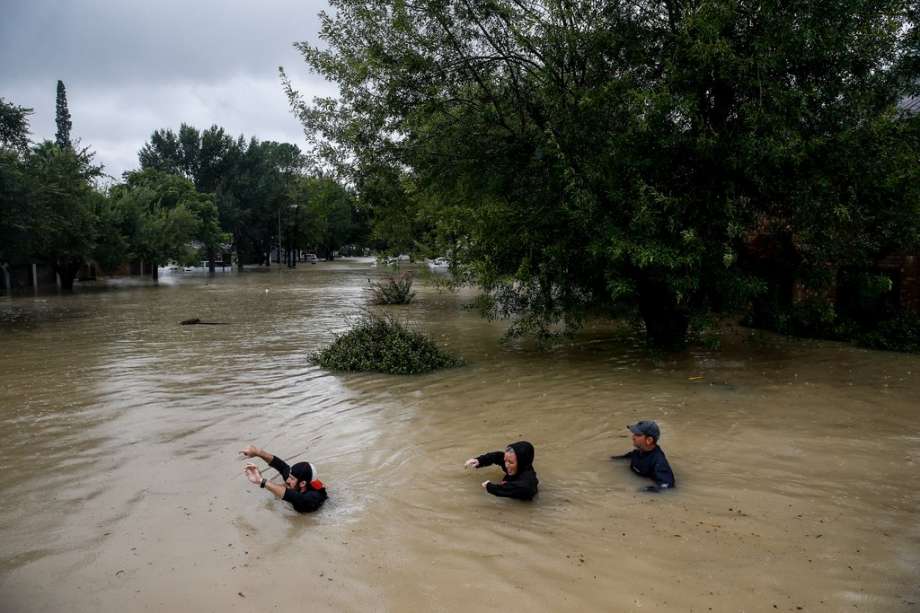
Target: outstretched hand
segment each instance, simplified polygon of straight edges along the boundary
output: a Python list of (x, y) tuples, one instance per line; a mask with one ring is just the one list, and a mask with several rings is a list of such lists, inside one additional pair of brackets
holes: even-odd
[(466, 461), (464, 465), (466, 469), (478, 468), (479, 464), (478, 459), (475, 458), (471, 458)]
[(243, 471), (249, 481), (254, 484), (261, 484), (262, 476), (258, 468), (255, 464), (248, 463), (244, 467)]
[(244, 456), (249, 458), (256, 457), (259, 453), (259, 449), (253, 445), (250, 445), (239, 452)]

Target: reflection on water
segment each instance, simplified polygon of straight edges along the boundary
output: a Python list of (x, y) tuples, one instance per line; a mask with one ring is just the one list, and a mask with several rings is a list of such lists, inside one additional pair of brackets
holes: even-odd
[[(742, 330), (728, 336), (721, 351), (696, 350), (662, 357), (606, 326), (593, 326), (571, 343), (540, 353), (526, 343), (501, 345), (502, 324), (485, 322), (464, 308), (472, 293), (448, 294), (422, 286), (413, 305), (394, 308), (468, 361), (466, 367), (419, 377), (329, 373), (308, 364), (307, 357), (364, 310), (367, 279), (381, 273), (367, 263), (346, 261), (267, 273), (171, 277), (158, 286), (0, 300), (0, 611), (50, 611), (310, 609), (315, 610), (488, 610), (513, 607), (535, 610), (848, 610), (901, 611), (919, 607), (920, 520), (913, 478), (920, 452), (917, 426), (920, 358), (789, 339)], [(319, 514), (300, 516), (244, 481), (237, 451), (249, 441), (292, 460), (315, 461), (332, 497)], [(478, 485), (495, 470), (463, 471), (464, 459), (523, 437), (534, 443), (542, 491), (532, 505), (488, 497)], [(659, 497), (637, 492), (643, 483), (607, 457), (630, 447), (625, 425), (641, 418), (657, 419), (681, 489)], [(231, 323), (226, 326), (178, 326), (191, 317)]]

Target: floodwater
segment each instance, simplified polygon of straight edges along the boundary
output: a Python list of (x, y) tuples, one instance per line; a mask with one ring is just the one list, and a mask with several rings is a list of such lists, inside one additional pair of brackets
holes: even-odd
[[(920, 497), (916, 478), (920, 455), (920, 357), (864, 350), (840, 344), (791, 340), (740, 329), (726, 335), (721, 351), (698, 349), (675, 355), (652, 355), (628, 336), (601, 326), (590, 327), (573, 342), (542, 353), (525, 344), (500, 345), (504, 324), (485, 321), (465, 308), (473, 293), (448, 294), (421, 284), (414, 305), (392, 308), (468, 361), (464, 367), (418, 377), (330, 373), (309, 364), (307, 355), (327, 343), (366, 307), (366, 278), (381, 274), (367, 262), (343, 261), (272, 272), (164, 277), (159, 285), (0, 300), (0, 610), (5, 611), (818, 611), (920, 611)], [(318, 513), (302, 516), (245, 480), (238, 450), (250, 442), (288, 459), (314, 461), (332, 496)], [(463, 470), (465, 459), (520, 439), (534, 442), (541, 491), (532, 504), (490, 497), (479, 486), (498, 469)], [(644, 482), (608, 456), (631, 448), (625, 425), (640, 419), (656, 419), (679, 489), (659, 495), (638, 492)], [(191, 317), (230, 323), (224, 326), (178, 326)]]

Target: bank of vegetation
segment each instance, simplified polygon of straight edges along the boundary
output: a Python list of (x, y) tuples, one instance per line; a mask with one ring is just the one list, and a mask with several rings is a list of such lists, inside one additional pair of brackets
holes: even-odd
[(329, 345), (312, 356), (310, 361), (324, 368), (342, 371), (375, 372), (403, 375), (420, 374), (440, 369), (463, 365), (462, 358), (452, 355), (441, 348), (430, 338), (390, 315), (366, 314), (345, 333), (339, 336)]

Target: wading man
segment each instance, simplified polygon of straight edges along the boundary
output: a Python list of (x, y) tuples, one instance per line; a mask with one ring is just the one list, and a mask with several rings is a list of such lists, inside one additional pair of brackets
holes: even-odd
[(255, 464), (247, 463), (243, 470), (248, 480), (252, 483), (269, 491), (277, 497), (291, 504), (295, 510), (302, 513), (316, 511), (328, 497), (326, 490), (322, 482), (317, 479), (315, 467), (310, 462), (299, 462), (289, 467), (284, 461), (270, 453), (251, 445), (239, 452), (249, 458), (258, 457), (262, 459), (281, 474), (285, 481), (284, 485), (272, 483), (263, 477), (259, 469)]
[(653, 480), (655, 484), (642, 488), (646, 491), (655, 492), (675, 488), (675, 477), (663, 451), (657, 444), (660, 439), (660, 429), (654, 421), (641, 421), (627, 427), (632, 434), (632, 441), (635, 448), (626, 454), (610, 456), (613, 460), (630, 459), (630, 467), (636, 474)]

